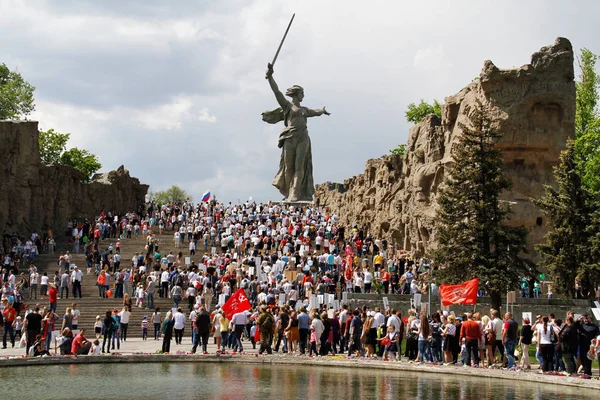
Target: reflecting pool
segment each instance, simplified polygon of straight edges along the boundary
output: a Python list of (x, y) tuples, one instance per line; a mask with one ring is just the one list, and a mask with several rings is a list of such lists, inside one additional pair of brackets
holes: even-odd
[(144, 399), (332, 399), (340, 400), (361, 399), (454, 399), (504, 399), (508, 400), (521, 399), (578, 399), (598, 397), (598, 392), (590, 389), (570, 388), (553, 385), (484, 378), (472, 378), (442, 374), (351, 368), (264, 366), (202, 362), (198, 363), (129, 363), (0, 368), (0, 378), (3, 383), (2, 398), (9, 399)]

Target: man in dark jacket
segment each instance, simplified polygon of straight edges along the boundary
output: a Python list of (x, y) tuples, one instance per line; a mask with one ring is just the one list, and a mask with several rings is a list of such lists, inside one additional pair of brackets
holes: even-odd
[(598, 326), (593, 323), (588, 314), (583, 314), (575, 324), (577, 328), (579, 336), (579, 353), (582, 366), (586, 375), (592, 375), (592, 361), (588, 359), (587, 354), (590, 348), (592, 339), (594, 339), (600, 334)]
[(191, 352), (195, 354), (197, 347), (200, 341), (202, 342), (202, 350), (204, 354), (208, 354), (207, 350), (208, 338), (210, 333), (211, 323), (210, 316), (203, 306), (199, 308), (199, 312), (197, 316), (195, 321), (196, 327), (196, 338)]
[(575, 327), (573, 317), (568, 317), (565, 324), (561, 329), (559, 333), (559, 338), (561, 343), (562, 355), (565, 363), (566, 371), (569, 375), (575, 373), (575, 355), (577, 351), (578, 345), (578, 338), (577, 331)]

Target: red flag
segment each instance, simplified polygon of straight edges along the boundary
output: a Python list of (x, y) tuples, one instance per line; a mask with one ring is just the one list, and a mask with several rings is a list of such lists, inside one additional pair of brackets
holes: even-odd
[(440, 286), (439, 290), (442, 300), (442, 305), (447, 306), (453, 304), (460, 304), (475, 305), (477, 302), (477, 295), (479, 280), (480, 279), (476, 278), (469, 281), (456, 285), (449, 285), (445, 284)]
[(244, 289), (238, 289), (227, 301), (222, 307), (223, 310), (227, 319), (231, 319), (233, 315), (239, 312), (245, 311), (251, 308), (251, 305), (245, 293)]

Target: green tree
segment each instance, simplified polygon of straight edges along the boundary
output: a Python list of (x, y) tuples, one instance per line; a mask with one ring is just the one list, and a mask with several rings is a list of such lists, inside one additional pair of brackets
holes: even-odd
[(533, 199), (534, 204), (541, 208), (543, 215), (547, 218), (550, 231), (545, 235), (544, 242), (536, 246), (541, 256), (539, 265), (548, 270), (553, 281), (556, 292), (563, 296), (574, 296), (574, 279), (579, 276), (586, 287), (590, 288), (592, 283), (596, 282), (598, 277), (597, 266), (592, 257), (593, 239), (600, 237), (592, 231), (597, 230), (598, 218), (592, 220), (592, 214), (595, 208), (593, 198), (583, 185), (581, 177), (578, 171), (574, 141), (568, 140), (567, 149), (560, 155), (561, 162), (554, 170), (554, 174), (557, 184), (556, 188), (546, 185), (544, 196), (538, 199)]
[(398, 147), (395, 148), (389, 151), (391, 152), (389, 153), (397, 155), (401, 157), (405, 154), (407, 145), (405, 144), (399, 144)]
[(405, 113), (407, 121), (415, 124), (419, 123), (424, 118), (428, 115), (433, 114), (441, 118), (441, 106), (436, 99), (432, 104), (426, 103), (422, 98), (417, 106), (413, 103), (409, 104)]
[(46, 131), (39, 131), (39, 139), (40, 155), (42, 163), (47, 164), (55, 164), (59, 162), (61, 155), (65, 152), (67, 143), (70, 137), (70, 133), (63, 134), (58, 132), (53, 129), (50, 129)]
[(579, 60), (580, 75), (579, 80), (576, 84), (576, 102), (575, 131), (576, 137), (575, 146), (577, 162), (581, 173), (583, 184), (585, 187), (595, 192), (600, 191), (600, 115), (598, 111), (598, 87), (600, 83), (600, 78), (596, 72), (595, 67), (597, 60), (597, 55), (593, 54), (590, 50), (583, 48)]
[(182, 203), (186, 201), (192, 197), (177, 185), (172, 185), (169, 189), (151, 193), (150, 198), (152, 200), (162, 204), (171, 203)]
[(95, 155), (84, 149), (79, 149), (75, 147), (62, 153), (58, 162), (59, 164), (73, 167), (85, 174), (84, 182), (89, 182), (92, 177), (102, 166)]
[(486, 288), (491, 297), (492, 308), (500, 309), (501, 295), (509, 288), (517, 287), (520, 277), (531, 275), (531, 264), (520, 255), (526, 251), (526, 230), (522, 227), (509, 227), (506, 223), (510, 210), (508, 203), (500, 200), (500, 194), (511, 186), (511, 182), (505, 177), (501, 169), (502, 163), (500, 152), (494, 147), (501, 135), (490, 129), (490, 123), (479, 109), (472, 119), (473, 130), (461, 124), (463, 132), (460, 143), (454, 150), (454, 160), (449, 172), (449, 177), (439, 199), (439, 208), (437, 213), (438, 227), (438, 247), (434, 252), (434, 258), (440, 268), (436, 275), (445, 283), (457, 283), (477, 277)]
[(3, 62), (0, 66), (0, 120), (7, 119), (17, 119), (29, 115), (35, 108), (33, 94), (35, 88), (22, 78), (18, 72), (11, 71)]

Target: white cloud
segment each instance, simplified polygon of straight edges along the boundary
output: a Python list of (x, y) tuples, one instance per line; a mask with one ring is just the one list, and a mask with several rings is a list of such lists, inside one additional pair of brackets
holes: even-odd
[(448, 68), (452, 66), (451, 62), (447, 59), (443, 47), (439, 44), (438, 46), (419, 49), (415, 55), (413, 63), (414, 66), (419, 69), (434, 70), (440, 70)]
[(215, 123), (217, 120), (216, 116), (210, 113), (210, 111), (206, 108), (204, 108), (199, 111), (198, 116), (198, 120), (205, 122), (211, 123)]

